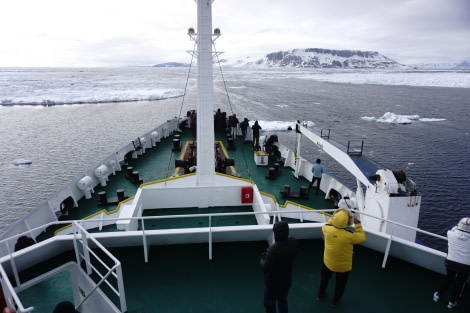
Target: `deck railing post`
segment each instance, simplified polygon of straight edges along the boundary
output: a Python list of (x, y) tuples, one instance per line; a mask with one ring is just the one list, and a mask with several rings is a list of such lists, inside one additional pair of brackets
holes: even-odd
[(15, 259), (16, 258), (12, 257), (12, 252), (10, 251), (10, 247), (11, 246), (7, 245), (7, 248), (10, 255), (10, 262), (15, 279), (17, 285), (20, 286), (21, 286), (21, 284), (18, 272), (16, 265)]
[[(276, 203), (276, 209), (278, 213), (278, 221), (281, 221), (281, 214), (280, 210), (279, 205), (280, 204)], [(274, 220), (273, 223), (274, 225)]]
[(393, 223), (392, 231), (388, 239), (386, 249), (384, 253), (384, 258), (382, 264), (382, 268), (385, 268), (386, 264), (389, 254), (392, 241), (394, 230), (396, 225), (397, 224)]
[(81, 228), (80, 231), (81, 238), (82, 242), (83, 248), (84, 257), (86, 266), (87, 274), (90, 275), (92, 274), (91, 262), (89, 249), (88, 242), (87, 234), (85, 233), (83, 228)]
[(78, 248), (78, 235), (76, 223), (74, 223), (76, 222), (72, 223), (73, 235), (73, 240), (74, 248), (76, 259), (77, 264), (80, 264), (81, 262), (80, 256)]
[(99, 222), (99, 230), (101, 231), (103, 226), (104, 214), (105, 213), (101, 212)]
[(121, 312), (126, 312), (127, 310), (127, 304), (125, 294), (124, 284), (123, 279), (122, 271), (122, 267), (120, 264), (116, 269), (117, 279), (118, 287), (120, 302)]
[(209, 252), (209, 260), (212, 260), (212, 239), (211, 222), (211, 217), (212, 217), (210, 214), (209, 219), (209, 232), (208, 236)]
[(145, 263), (148, 263), (148, 252), (149, 248), (147, 242), (147, 240), (145, 230), (144, 221), (141, 217), (140, 221), (141, 221), (142, 232), (142, 236), (144, 252), (144, 259)]

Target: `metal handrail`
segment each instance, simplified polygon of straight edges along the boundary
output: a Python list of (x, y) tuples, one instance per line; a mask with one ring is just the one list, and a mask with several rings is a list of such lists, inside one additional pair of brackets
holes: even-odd
[[(266, 214), (273, 216), (272, 223), (276, 222), (276, 215), (278, 220), (282, 214), (291, 213), (299, 214), (302, 221), (305, 214), (321, 214), (326, 215), (334, 211), (334, 209), (327, 209), (325, 210), (292, 210), (288, 211), (284, 210), (276, 210), (264, 212), (241, 212), (219, 213), (185, 214), (158, 216), (150, 216), (101, 219), (104, 221), (136, 220), (140, 221), (142, 228), (141, 230), (145, 257), (146, 262), (148, 261), (147, 240), (146, 230), (144, 226), (144, 221), (154, 219), (176, 219), (199, 217), (207, 217), (209, 222), (207, 229), (209, 249), (209, 258), (212, 259), (212, 235), (213, 231), (212, 218), (224, 216), (240, 216)], [(98, 220), (76, 220), (74, 221), (62, 221), (52, 222), (0, 241), (0, 244), (6, 244), (9, 252), (12, 268), (16, 271), (15, 259), (8, 243), (19, 237), (39, 230), (44, 231), (47, 227), (72, 223), (74, 228), (73, 232), (75, 248), (78, 254), (76, 247), (76, 242), (81, 239), (90, 240), (99, 248), (104, 251), (109, 258), (116, 263), (113, 267), (104, 266), (109, 271), (104, 275), (98, 275), (101, 279), (93, 289), (81, 302), (78, 307), (89, 298), (104, 281), (110, 286), (106, 280), (108, 276), (112, 274), (115, 276), (114, 271), (118, 271), (118, 277), (121, 273), (120, 262), (110, 253), (106, 249), (94, 236), (86, 231), (84, 223), (96, 223)], [(366, 213), (353, 210), (352, 211), (361, 215), (368, 216), (386, 223), (392, 223), (392, 229), (391, 234), (387, 234), (387, 242), (384, 253), (382, 266), (384, 268), (389, 255), (391, 243), (393, 242), (394, 234), (397, 227), (405, 228), (444, 240), (448, 240), (446, 237), (400, 223), (395, 222)], [(124, 295), (123, 282), (117, 279), (119, 292), (111, 286), (111, 288), (117, 295)], [(15, 301), (19, 301), (15, 295), (14, 289), (8, 279), (7, 287), (12, 293)], [(121, 300), (121, 310), (124, 312), (126, 307), (125, 300), (120, 296)], [(91, 253), (97, 258), (93, 251), (88, 247), (88, 244), (84, 244), (84, 249)], [(97, 271), (91, 264), (85, 255), (80, 256), (87, 261), (93, 270)], [(0, 263), (0, 272), (4, 278), (6, 276), (3, 267)], [(33, 310), (33, 307), (25, 309), (21, 307), (21, 312), (28, 312)], [(239, 225), (231, 227), (243, 227), (247, 225)], [(324, 223), (322, 222), (312, 222), (315, 223)], [(258, 224), (256, 226), (263, 226)], [(77, 262), (79, 260), (77, 255)], [(265, 225), (271, 225), (271, 223)]]
[[(77, 308), (81, 306), (103, 283), (106, 283), (110, 288), (120, 299), (120, 306), (121, 312), (127, 311), (127, 307), (123, 285), (121, 267), (120, 261), (106, 249), (103, 245), (87, 232), (83, 226), (75, 222), (73, 226), (78, 228), (77, 232), (74, 231), (74, 244), (77, 257), (77, 261), (79, 261), (79, 254), (85, 262), (87, 268), (93, 269), (96, 274), (100, 277), (100, 280), (78, 305)], [(89, 239), (115, 263), (112, 267), (107, 266), (96, 254), (89, 246), (87, 242), (85, 242)], [(85, 255), (90, 252), (101, 264), (108, 272), (104, 275), (101, 274), (96, 267), (92, 265), (89, 256)], [(118, 291), (107, 280), (108, 276), (113, 274), (118, 283)], [(86, 240), (82, 244), (82, 248), (88, 253), (81, 254), (77, 248), (77, 243), (84, 239)], [(80, 236), (77, 236), (78, 231), (80, 231)], [(88, 273), (89, 276), (92, 273)]]
[[(119, 299), (121, 312), (126, 312), (127, 310), (121, 264), (119, 260), (106, 249), (101, 243), (88, 233), (84, 227), (74, 220), (73, 224), (74, 230), (73, 236), (74, 246), (78, 265), (83, 260), (90, 271), (87, 271), (87, 274), (95, 273), (100, 279), (80, 302), (77, 307), (78, 308), (97, 291), (99, 287), (105, 282), (112, 292), (114, 292)], [(21, 301), (18, 296), (5, 271), (2, 264), (0, 264), (0, 274), (8, 292), (17, 306), (17, 312), (30, 312), (34, 310), (34, 307), (24, 308)], [(92, 241), (94, 246), (98, 247), (114, 264), (111, 268), (104, 262), (100, 258), (89, 246), (88, 240)], [(23, 286), (18, 276), (15, 258), (10, 251), (10, 256), (9, 260), (11, 264), (18, 287)], [(107, 272), (103, 275), (91, 262), (90, 253), (100, 263)], [(111, 275), (117, 280), (117, 290), (107, 279)], [(82, 244), (83, 253), (79, 253), (78, 242)], [(9, 238), (2, 241), (2, 242), (12, 239)], [(60, 223), (49, 223), (52, 224), (62, 224)]]
[[(34, 307), (32, 307), (24, 308), (17, 294), (14, 290), (14, 288), (11, 283), (3, 267), (3, 266), (0, 265), (0, 272), (2, 279), (5, 283), (7, 288), (5, 288), (9, 293), (12, 296), (13, 300), (17, 306), (17, 313), (25, 313), (30, 312), (34, 310)], [(4, 277), (7, 279), (3, 279)]]
[[(128, 217), (120, 218), (119, 217), (105, 218), (98, 220), (83, 220), (57, 221), (51, 222), (5, 239), (1, 240), (0, 244), (4, 244), (12, 240), (36, 231), (43, 231), (51, 226), (62, 225), (69, 225), (75, 223), (82, 225), (88, 223), (95, 223), (98, 221), (108, 221), (131, 220), (140, 220), (140, 221), (152, 219), (164, 219), (183, 218), (206, 217), (229, 216), (256, 215), (265, 214), (272, 215), (292, 213), (307, 214), (322, 214), (334, 212), (337, 209), (324, 209), (322, 210), (308, 210), (310, 211), (302, 210), (276, 210), (264, 212), (241, 212), (219, 213), (182, 214), (173, 215), (155, 216)], [(388, 223), (431, 236), (441, 239), (447, 240), (447, 237), (432, 233), (421, 229), (396, 222), (360, 211), (352, 210), (353, 212), (370, 217)], [(240, 225), (237, 227), (242, 227), (245, 225)]]

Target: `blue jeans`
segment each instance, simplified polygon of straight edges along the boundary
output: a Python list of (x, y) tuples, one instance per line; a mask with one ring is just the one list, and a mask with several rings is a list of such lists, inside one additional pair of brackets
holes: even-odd
[(288, 290), (277, 290), (270, 287), (264, 284), (264, 305), (266, 313), (276, 313), (276, 300), (279, 309), (279, 313), (288, 313), (288, 301), (287, 303)]

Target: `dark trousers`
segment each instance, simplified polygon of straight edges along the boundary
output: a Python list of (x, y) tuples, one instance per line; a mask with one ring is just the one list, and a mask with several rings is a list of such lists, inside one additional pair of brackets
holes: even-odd
[(196, 136), (197, 132), (196, 124), (194, 122), (193, 124), (192, 122), (191, 127), (192, 136)]
[(257, 135), (253, 135), (253, 147), (255, 147), (259, 146), (259, 134)]
[(288, 313), (288, 304), (287, 302), (288, 290), (277, 290), (270, 287), (264, 284), (264, 305), (266, 313), (276, 313), (276, 300), (279, 309), (279, 313)]
[(324, 298), (329, 281), (333, 273), (337, 274), (336, 275), (335, 293), (331, 302), (336, 305), (342, 297), (348, 280), (349, 271), (344, 273), (334, 272), (329, 269), (324, 264), (321, 273), (321, 279), (317, 297), (321, 299)]
[(318, 178), (314, 176), (313, 176), (312, 180), (309, 185), (308, 189), (308, 193), (309, 192), (315, 182), (316, 181), (317, 181), (317, 185), (316, 188), (317, 186), (316, 193), (318, 194), (320, 187), (321, 178), (322, 177)]
[(445, 279), (442, 282), (438, 290), (439, 294), (443, 294), (447, 290), (448, 290), (451, 285), (453, 285), (452, 295), (451, 293), (450, 301), (453, 302), (457, 301), (461, 294), (466, 281), (469, 277), (469, 273), (461, 273), (454, 270), (448, 267), (446, 267), (447, 274)]

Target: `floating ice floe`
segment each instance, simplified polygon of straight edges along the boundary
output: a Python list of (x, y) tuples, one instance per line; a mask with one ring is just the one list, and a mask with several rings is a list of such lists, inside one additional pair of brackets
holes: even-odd
[(414, 122), (430, 122), (443, 121), (446, 119), (430, 118), (422, 118), (418, 115), (401, 115), (389, 112), (386, 112), (383, 116), (378, 118), (364, 116), (366, 117), (361, 117), (362, 120), (385, 123), (400, 124), (410, 124)]
[(32, 160), (26, 159), (17, 159), (13, 161), (13, 164), (18, 165), (28, 165), (32, 163)]

